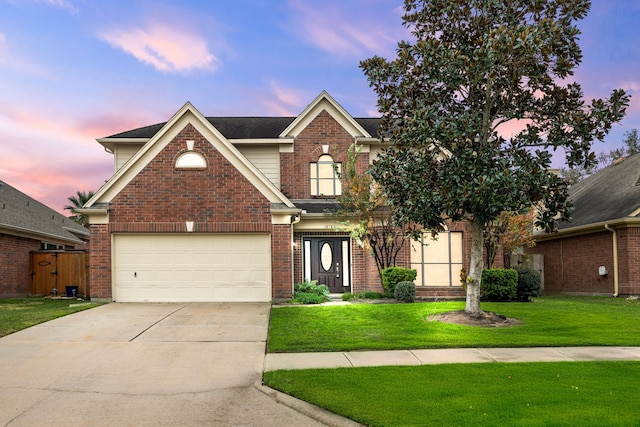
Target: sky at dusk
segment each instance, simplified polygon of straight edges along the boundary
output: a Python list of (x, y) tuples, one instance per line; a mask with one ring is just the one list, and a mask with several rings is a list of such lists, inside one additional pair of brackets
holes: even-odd
[[(113, 159), (95, 139), (167, 120), (188, 100), (205, 116), (296, 116), (324, 89), (354, 117), (377, 116), (376, 97), (358, 66), (360, 60), (376, 55), (393, 58), (397, 41), (408, 37), (401, 24), (402, 0), (193, 0), (171, 1), (143, 0), (0, 0), (0, 179), (59, 212), (77, 190), (95, 191), (113, 174)], [(640, 0), (594, 0), (588, 17), (579, 23), (584, 59), (574, 78), (582, 84), (586, 99), (607, 97), (614, 88), (623, 88), (633, 96), (626, 118), (614, 128), (604, 143), (594, 144), (596, 153), (621, 146), (625, 132), (640, 126)]]

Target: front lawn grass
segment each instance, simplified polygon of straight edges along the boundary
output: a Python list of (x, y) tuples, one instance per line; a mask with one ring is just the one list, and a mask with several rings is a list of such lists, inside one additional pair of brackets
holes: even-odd
[(30, 297), (28, 298), (22, 298), (0, 299), (0, 337), (7, 335), (32, 326), (41, 323), (60, 317), (97, 306), (97, 304), (84, 305), (80, 306), (70, 307), (70, 304), (78, 304), (77, 300), (58, 300), (46, 299), (42, 297)]
[(635, 333), (640, 322), (640, 301), (606, 297), (584, 297), (551, 296), (536, 298), (532, 303), (482, 303), (482, 309), (522, 320), (522, 325), (492, 328), (448, 324), (429, 320), (429, 316), (437, 313), (464, 309), (464, 302), (447, 302), (400, 304), (356, 304), (341, 306), (294, 307), (273, 308), (271, 312), (268, 345), (268, 352), (296, 352), (374, 350), (466, 347), (505, 347), (619, 345), (640, 346), (640, 334)]
[(637, 380), (640, 376), (640, 362), (556, 362), (552, 363), (507, 363), (428, 365), (424, 366), (324, 369), (265, 372), (263, 381), (269, 386), (369, 426), (512, 426), (626, 426), (637, 425), (640, 418), (640, 408), (637, 404)]

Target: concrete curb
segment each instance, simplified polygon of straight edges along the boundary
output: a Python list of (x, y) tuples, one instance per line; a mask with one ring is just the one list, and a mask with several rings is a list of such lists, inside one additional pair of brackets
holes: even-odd
[(264, 385), (261, 381), (257, 381), (253, 386), (258, 390), (274, 400), (276, 402), (284, 405), (317, 421), (332, 427), (361, 427), (364, 426), (354, 421), (336, 414), (312, 404), (301, 400)]

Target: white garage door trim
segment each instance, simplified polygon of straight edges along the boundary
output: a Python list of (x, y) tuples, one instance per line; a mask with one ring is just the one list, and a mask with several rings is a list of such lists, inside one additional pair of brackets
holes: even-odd
[(271, 301), (271, 246), (269, 234), (150, 234), (128, 233), (113, 235), (112, 245), (113, 299), (120, 302), (262, 302)]

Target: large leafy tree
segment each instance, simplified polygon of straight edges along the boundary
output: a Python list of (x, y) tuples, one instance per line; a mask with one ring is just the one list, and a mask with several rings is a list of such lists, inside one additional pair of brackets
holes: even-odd
[(89, 220), (87, 215), (78, 213), (77, 210), (83, 207), (86, 203), (95, 193), (91, 191), (86, 192), (84, 191), (77, 191), (75, 195), (68, 197), (69, 204), (64, 207), (65, 210), (69, 210), (72, 215), (69, 218), (82, 225), (89, 228)]
[[(596, 159), (590, 149), (593, 139), (603, 139), (614, 123), (623, 117), (629, 99), (623, 90), (614, 90), (608, 99), (597, 99), (586, 105), (580, 84), (570, 81), (574, 69), (582, 59), (575, 22), (585, 17), (590, 7), (588, 0), (405, 0), (403, 22), (414, 38), (398, 43), (396, 60), (389, 60), (376, 56), (361, 62), (361, 67), (378, 96), (378, 107), (382, 114), (381, 134), (389, 138), (392, 145), (373, 165), (371, 174), (384, 188), (390, 202), (397, 207), (396, 215), (402, 223), (414, 222), (430, 230), (440, 230), (447, 219), (470, 221), (472, 232), (471, 254), (465, 311), (474, 316), (483, 315), (480, 305), (480, 283), (483, 266), (483, 229), (504, 211), (520, 211), (534, 206), (538, 208), (538, 225), (551, 232), (557, 218), (568, 218), (571, 210), (566, 183), (548, 170), (551, 163), (551, 150), (563, 149), (568, 165), (588, 165)], [(501, 126), (518, 122), (524, 129), (507, 138), (500, 133)]]

